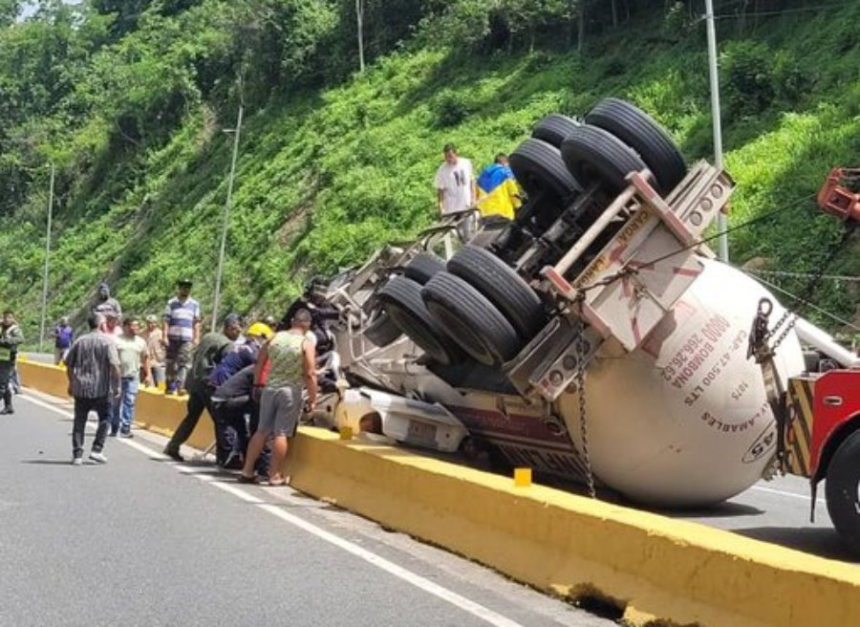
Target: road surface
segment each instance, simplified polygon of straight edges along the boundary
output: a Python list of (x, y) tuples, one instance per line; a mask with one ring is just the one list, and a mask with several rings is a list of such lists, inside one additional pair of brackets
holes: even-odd
[(493, 572), (328, 505), (302, 496), (289, 489), (238, 485), (232, 476), (219, 474), (206, 462), (177, 464), (159, 454), (165, 439), (138, 430), (133, 440), (108, 439), (108, 465), (71, 466), (71, 404), (29, 391), (16, 399), (17, 414), (0, 417), (0, 626), (213, 626), (220, 625), (363, 626), (549, 626), (604, 627), (615, 623), (513, 583)]

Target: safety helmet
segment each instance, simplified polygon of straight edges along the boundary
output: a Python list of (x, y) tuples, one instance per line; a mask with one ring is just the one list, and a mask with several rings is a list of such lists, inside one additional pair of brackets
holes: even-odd
[(272, 334), (272, 329), (267, 325), (261, 322), (256, 322), (250, 326), (246, 332), (246, 335), (251, 336), (261, 337), (267, 340)]

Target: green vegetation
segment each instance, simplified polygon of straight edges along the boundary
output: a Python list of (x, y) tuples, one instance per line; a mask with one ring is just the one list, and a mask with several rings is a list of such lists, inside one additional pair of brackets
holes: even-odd
[[(605, 95), (617, 95), (636, 102), (672, 131), (689, 160), (711, 156), (711, 140), (707, 62), (700, 4), (647, 0), (589, 3), (542, 0), (365, 0), (364, 9), (365, 73), (358, 74), (354, 0), (92, 0), (76, 7), (45, 0), (34, 17), (16, 24), (17, 1), (0, 0), (0, 301), (19, 310), (31, 338), (36, 334), (41, 296), (49, 163), (57, 170), (49, 312), (51, 320), (67, 312), (80, 317), (100, 280), (108, 280), (127, 311), (159, 311), (179, 276), (191, 275), (204, 310), (212, 307), (222, 209), (226, 194), (235, 121), (240, 102), (245, 108), (227, 248), (222, 312), (280, 313), (307, 274), (326, 274), (361, 260), (379, 244), (413, 234), (434, 219), (432, 181), (443, 143), (453, 140), (477, 164), (488, 163), (495, 151), (513, 150), (542, 116), (553, 111), (581, 115)], [(775, 270), (814, 272), (841, 227), (816, 209), (813, 198), (830, 166), (855, 164), (860, 147), (860, 47), (856, 34), (860, 5), (846, 1), (843, 9), (817, 8), (811, 2), (776, 0), (742, 3), (727, 0), (717, 3), (721, 46), (726, 166), (739, 184), (732, 215), (733, 225), (790, 206), (775, 216), (731, 233), (732, 260)], [(826, 281), (815, 300), (843, 317), (858, 322), (858, 286)], [(860, 275), (856, 243), (831, 269), (831, 273)], [(780, 285), (796, 293), (804, 281), (785, 281)]]

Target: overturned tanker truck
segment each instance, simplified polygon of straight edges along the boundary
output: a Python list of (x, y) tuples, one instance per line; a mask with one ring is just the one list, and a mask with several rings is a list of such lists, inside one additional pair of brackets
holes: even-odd
[[(609, 489), (639, 503), (675, 507), (709, 504), (729, 498), (775, 470), (778, 429), (761, 367), (749, 355), (751, 326), (763, 297), (773, 303), (774, 318), (785, 312), (769, 292), (741, 271), (719, 261), (703, 241), (703, 232), (726, 207), (734, 185), (729, 176), (703, 160), (689, 168), (667, 133), (642, 111), (623, 100), (604, 99), (580, 121), (556, 114), (543, 119), (509, 159), (527, 199), (514, 221), (487, 220), (467, 242), (460, 235), (467, 215), (449, 216), (414, 241), (385, 246), (363, 265), (339, 274), (322, 288), (326, 299), (342, 311), (334, 330), (346, 385), (328, 397), (322, 410), (335, 426), (383, 435), (408, 445), (449, 452), (464, 449), (484, 451), (495, 461)], [(803, 322), (785, 328), (771, 370), (783, 384), (806, 367), (798, 336), (815, 330)]]

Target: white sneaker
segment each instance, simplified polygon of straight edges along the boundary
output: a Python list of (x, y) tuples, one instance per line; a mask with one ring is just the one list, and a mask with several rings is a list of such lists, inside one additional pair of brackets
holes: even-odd
[(108, 462), (108, 459), (103, 453), (99, 452), (92, 451), (89, 456), (89, 459), (101, 464), (104, 464)]
[(80, 457), (74, 457), (72, 461), (72, 465), (75, 466), (81, 466), (83, 463), (83, 459)]

